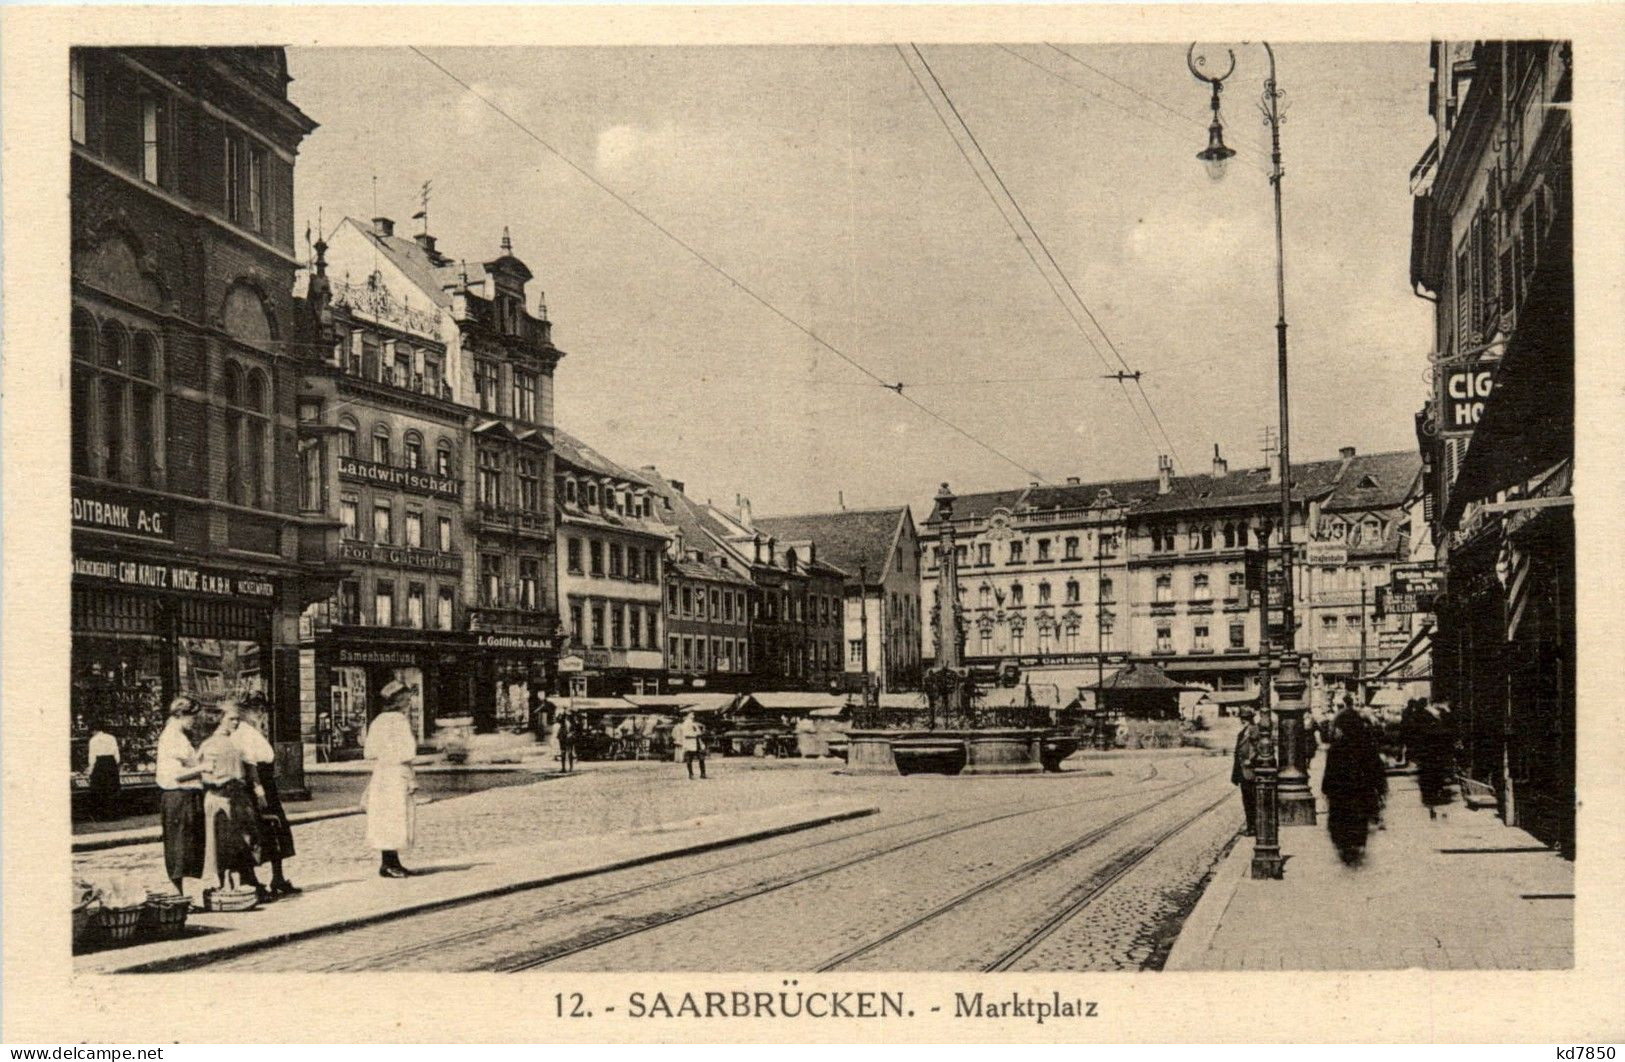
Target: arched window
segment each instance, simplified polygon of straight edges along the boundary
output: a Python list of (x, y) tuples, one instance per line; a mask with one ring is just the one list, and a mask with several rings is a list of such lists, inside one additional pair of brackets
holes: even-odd
[(1050, 603), (1051, 597), (1051, 585), (1046, 581), (1038, 583), (1038, 603), (1042, 605)]
[(436, 459), (436, 474), (443, 476), (452, 476), (454, 467), (454, 451), (451, 443), (447, 440), (442, 438), (437, 442)]
[(345, 415), (339, 422), (339, 432), (337, 437), (338, 453), (340, 457), (356, 457), (357, 453), (359, 426), (355, 419)]
[(386, 424), (379, 422), (374, 428), (371, 441), (371, 460), (379, 464), (388, 465), (392, 464), (392, 451), (390, 430)]
[(1223, 542), (1225, 548), (1235, 548), (1236, 542), (1235, 525), (1230, 522), (1225, 522), (1222, 530)]
[(1204, 550), (1212, 550), (1214, 543), (1213, 528), (1211, 524), (1204, 524), (1200, 529), (1200, 548)]
[(1014, 606), (1020, 606), (1024, 604), (1024, 587), (1020, 582), (1016, 582), (1011, 585), (1011, 604)]
[(100, 452), (103, 476), (112, 479), (124, 479), (128, 471), (126, 452), (129, 435), (129, 421), (126, 409), (126, 394), (121, 382), (128, 363), (129, 339), (127, 332), (119, 323), (110, 321), (103, 325), (99, 352), (102, 370), (99, 392)]
[(421, 434), (413, 430), (405, 433), (403, 440), (403, 463), (406, 468), (414, 470), (424, 470), (424, 446)]

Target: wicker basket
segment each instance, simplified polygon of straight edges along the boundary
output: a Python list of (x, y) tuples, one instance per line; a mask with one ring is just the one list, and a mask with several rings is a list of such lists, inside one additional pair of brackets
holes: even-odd
[(235, 890), (207, 889), (203, 893), (205, 907), (212, 912), (237, 912), (251, 910), (258, 906), (259, 898), (257, 889), (248, 888)]
[(140, 926), (145, 908), (145, 903), (122, 908), (99, 908), (95, 923), (106, 940), (117, 942), (129, 939)]
[(191, 902), (189, 898), (183, 895), (154, 893), (150, 895), (143, 909), (142, 930), (154, 938), (166, 938), (179, 935), (183, 930), (189, 914)]

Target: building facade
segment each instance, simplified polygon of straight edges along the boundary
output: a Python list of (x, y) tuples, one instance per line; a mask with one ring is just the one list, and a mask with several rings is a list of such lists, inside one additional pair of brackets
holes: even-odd
[[(558, 625), (551, 425), (554, 370), (564, 353), (554, 346), (544, 305), (526, 293), (532, 275), (504, 232), (497, 257), (476, 266), (450, 259), (429, 233), (397, 236), (392, 219), (380, 217), (367, 224), (346, 217), (328, 236), (320, 282), (310, 295), (329, 304), (309, 314), (323, 331), (313, 343), (309, 434), (334, 450), (328, 474), (338, 481), (325, 505), (349, 540), (344, 551), (360, 566), (323, 617), (311, 617), (309, 714), (329, 720), (336, 740), (341, 715), (362, 725), (377, 709), (376, 688), (395, 677), (419, 688), (413, 723), (424, 743), (527, 729), (556, 680)], [(320, 404), (321, 392), (336, 386), (332, 408)], [(335, 616), (360, 618), (357, 624), (334, 622)]]
[(848, 511), (755, 519), (756, 527), (780, 541), (816, 542), (821, 558), (848, 574), (842, 592), (842, 668), (844, 685), (859, 690), (866, 674), (880, 692), (920, 688), (921, 617), (920, 546), (910, 509), (906, 507)]
[(555, 431), (557, 517), (561, 541), (557, 579), (567, 641), (559, 692), (580, 696), (659, 693), (664, 672), (662, 608), (669, 533), (655, 512), (655, 493), (649, 483), (563, 431)]
[(306, 602), (329, 596), (334, 534), (301, 518), (296, 424), (299, 363), (289, 340), (294, 328), (293, 174), (297, 150), (316, 124), (288, 100), (285, 54), (281, 48), (74, 48), (70, 54), (72, 607), (71, 749), (78, 770), (91, 727), (102, 727), (119, 739), (126, 782), (150, 781), (156, 740), (173, 695), (265, 697), (284, 785), (302, 788), (302, 734), (298, 695), (298, 619)]
[(1572, 854), (1575, 834), (1575, 588), (1572, 474), (1574, 419), (1573, 184), (1570, 103), (1574, 56), (1565, 41), (1435, 41), (1429, 106), (1436, 134), (1411, 174), (1414, 203), (1412, 286), (1436, 307), (1431, 352), (1433, 395), (1417, 416), (1417, 437), (1426, 469), (1423, 493), (1443, 581), (1433, 647), (1433, 693), (1451, 702), (1465, 751), (1467, 783), (1495, 796), (1504, 818)]

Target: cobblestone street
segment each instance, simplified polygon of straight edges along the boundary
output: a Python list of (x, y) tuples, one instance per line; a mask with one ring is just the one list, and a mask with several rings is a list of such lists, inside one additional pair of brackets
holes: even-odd
[[(1136, 969), (1156, 966), (1200, 882), (1241, 823), (1221, 757), (1127, 755), (1106, 760), (1078, 760), (1063, 774), (1020, 778), (842, 777), (825, 765), (715, 761), (712, 780), (689, 784), (677, 768), (646, 764), (485, 793), (425, 808), (422, 835), (442, 854), (522, 840), (545, 828), (553, 837), (641, 827), (703, 813), (857, 796), (883, 808), (874, 816), (361, 927), (225, 959), (207, 968), (239, 971), (623, 969)], [(365, 851), (322, 857), (324, 870), (352, 875), (373, 873)], [(320, 824), (323, 838), (354, 838), (359, 819)]]

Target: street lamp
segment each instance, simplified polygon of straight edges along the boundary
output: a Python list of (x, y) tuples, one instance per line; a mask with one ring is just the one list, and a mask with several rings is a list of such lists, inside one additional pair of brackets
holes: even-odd
[[(1295, 633), (1289, 417), (1287, 324), (1285, 310), (1280, 130), (1283, 118), (1273, 47), (1262, 41), (1270, 67), (1258, 105), (1271, 134), (1271, 181), (1274, 211), (1278, 318), (1276, 323), (1277, 347), (1281, 529), (1283, 658), (1275, 682), (1275, 705), (1281, 754), (1278, 796), (1281, 825), (1314, 825), (1315, 805), (1308, 781), (1304, 741), (1304, 682), (1295, 648)], [(1223, 143), (1220, 104), (1222, 84), (1235, 70), (1235, 53), (1227, 48), (1229, 66), (1222, 75), (1204, 73), (1205, 57), (1197, 57), (1194, 42), (1187, 51), (1187, 65), (1195, 78), (1212, 86), (1212, 116), (1208, 147), (1198, 154), (1215, 180), (1222, 175), (1226, 161), (1236, 153)]]

